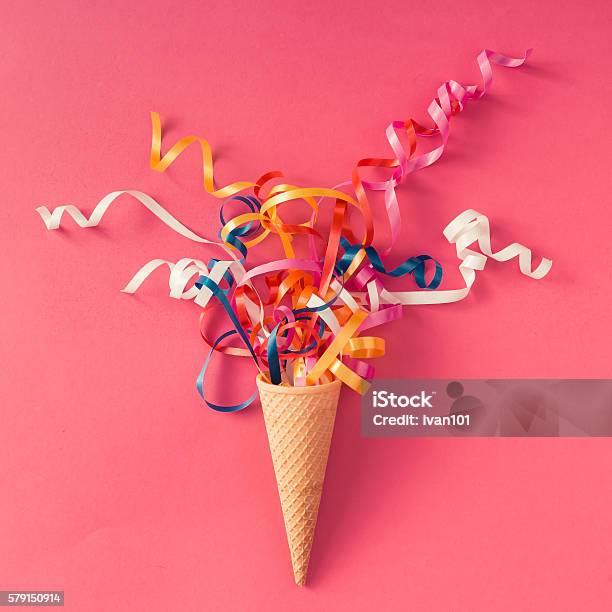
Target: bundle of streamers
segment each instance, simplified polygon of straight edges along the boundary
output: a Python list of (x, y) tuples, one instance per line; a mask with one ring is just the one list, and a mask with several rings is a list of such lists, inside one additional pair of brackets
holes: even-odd
[[(461, 213), (442, 231), (447, 240), (455, 245), (464, 286), (450, 290), (439, 290), (443, 267), (426, 253), (411, 257), (393, 268), (386, 263), (400, 235), (402, 220), (396, 189), (413, 172), (431, 165), (442, 156), (449, 140), (451, 120), (470, 102), (483, 97), (492, 80), (492, 64), (510, 67), (522, 66), (531, 50), (518, 60), (486, 49), (476, 57), (483, 83), (465, 86), (453, 80), (442, 83), (427, 110), (432, 123), (427, 127), (412, 119), (391, 122), (385, 132), (393, 156), (362, 159), (355, 164), (350, 179), (331, 188), (304, 187), (283, 183), (280, 171), (269, 172), (254, 181), (238, 181), (218, 188), (214, 180), (212, 147), (202, 137), (185, 136), (162, 154), (162, 129), (159, 115), (151, 112), (152, 132), (150, 168), (163, 173), (191, 144), (201, 147), (203, 182), (206, 193), (221, 200), (219, 240), (208, 239), (188, 228), (146, 193), (134, 190), (110, 192), (96, 206), (89, 218), (71, 204), (50, 210), (43, 206), (36, 209), (49, 229), (58, 229), (64, 211), (81, 227), (96, 227), (111, 204), (125, 193), (134, 198), (175, 232), (194, 242), (221, 248), (225, 256), (208, 260), (185, 258), (175, 263), (157, 258), (145, 264), (121, 291), (133, 294), (158, 267), (169, 267), (170, 297), (194, 301), (200, 308), (200, 333), (211, 348), (195, 384), (206, 404), (217, 411), (231, 412), (243, 409), (255, 399), (256, 393), (235, 406), (215, 403), (206, 397), (205, 373), (213, 353), (252, 358), (262, 379), (274, 385), (313, 386), (336, 380), (363, 394), (375, 372), (369, 360), (385, 354), (384, 339), (370, 334), (372, 329), (402, 316), (403, 305), (451, 303), (465, 298), (488, 257), (501, 261), (518, 258), (521, 273), (536, 279), (546, 276), (552, 262), (545, 258), (532, 270), (531, 251), (517, 242), (493, 253), (488, 218), (471, 209)], [(375, 230), (369, 198), (372, 192), (382, 192), (390, 237), (384, 250), (372, 247)], [(253, 252), (264, 240), (279, 240), (285, 257), (253, 266)], [(205, 319), (221, 305), (230, 327), (215, 339), (207, 337)], [(310, 213), (301, 223), (284, 222), (286, 206), (305, 203)], [(387, 279), (403, 277), (414, 285), (410, 291), (392, 291), (386, 288)], [(324, 205), (334, 208), (325, 232), (315, 227), (319, 212)], [(387, 168), (388, 178), (378, 181), (362, 178), (365, 168)], [(243, 213), (228, 219), (224, 204), (243, 206)], [(296, 257), (296, 241), (304, 241), (306, 256)], [(421, 140), (435, 140), (434, 148), (421, 152)], [(364, 234), (356, 237), (351, 228), (356, 218)]]

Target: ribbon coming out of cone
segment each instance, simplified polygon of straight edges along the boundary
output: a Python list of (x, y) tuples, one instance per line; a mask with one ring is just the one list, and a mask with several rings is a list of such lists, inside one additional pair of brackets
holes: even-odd
[[(531, 50), (516, 59), (485, 49), (476, 57), (483, 84), (465, 86), (451, 79), (442, 84), (427, 110), (432, 122), (428, 128), (411, 119), (391, 122), (385, 132), (393, 157), (362, 159), (355, 164), (350, 179), (333, 187), (303, 187), (284, 183), (281, 172), (267, 172), (254, 181), (237, 181), (219, 188), (215, 182), (212, 149), (207, 141), (194, 135), (180, 139), (162, 155), (162, 125), (158, 113), (152, 113), (151, 169), (162, 173), (192, 144), (201, 148), (203, 187), (208, 194), (223, 201), (219, 211), (220, 226), (217, 240), (207, 239), (184, 225), (149, 195), (137, 190), (115, 191), (102, 198), (88, 218), (74, 205), (36, 208), (48, 229), (58, 229), (65, 212), (81, 227), (96, 227), (112, 203), (127, 195), (138, 201), (173, 231), (194, 242), (220, 249), (222, 256), (209, 259), (185, 258), (175, 262), (158, 259), (146, 263), (121, 291), (133, 294), (156, 269), (168, 267), (170, 298), (193, 300), (200, 309), (200, 332), (210, 350), (195, 384), (207, 406), (219, 412), (235, 412), (246, 408), (258, 393), (233, 406), (214, 402), (206, 395), (205, 375), (212, 356), (217, 353), (251, 358), (258, 371), (257, 381), (276, 474), (296, 582), (304, 585), (306, 576), (341, 383), (363, 394), (375, 372), (368, 360), (385, 355), (384, 338), (369, 335), (371, 329), (401, 317), (404, 305), (451, 303), (465, 298), (488, 257), (503, 262), (517, 257), (522, 274), (538, 280), (547, 274), (553, 262), (545, 258), (532, 270), (531, 250), (516, 242), (497, 252), (492, 251), (488, 218), (472, 209), (462, 212), (442, 231), (449, 242), (455, 245), (464, 287), (441, 290), (442, 266), (428, 254), (418, 254), (393, 267), (386, 263), (400, 235), (402, 220), (396, 189), (412, 172), (429, 166), (441, 157), (449, 139), (451, 119), (470, 102), (483, 97), (492, 80), (492, 64), (516, 68), (525, 62)], [(373, 192), (382, 192), (390, 238), (383, 250), (373, 247), (375, 227), (369, 196)], [(254, 265), (252, 253), (268, 240), (279, 241), (284, 257)], [(214, 340), (207, 335), (206, 322), (220, 307), (231, 326)], [(398, 292), (385, 288), (388, 278), (408, 278), (417, 288)], [(296, 204), (307, 205), (308, 216), (298, 223), (283, 220)], [(365, 180), (364, 168), (387, 170), (386, 180)], [(331, 222), (322, 230), (318, 221), (323, 206), (333, 206)], [(437, 145), (422, 153), (420, 142), (437, 138)], [(228, 218), (227, 205), (244, 211)], [(354, 235), (355, 219), (364, 235)]]

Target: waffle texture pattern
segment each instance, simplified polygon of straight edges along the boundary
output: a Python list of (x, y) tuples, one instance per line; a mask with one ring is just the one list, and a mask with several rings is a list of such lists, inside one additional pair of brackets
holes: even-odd
[(268, 436), (292, 561), (295, 582), (299, 585), (305, 584), (332, 435), (341, 385), (340, 381), (309, 387), (289, 387), (272, 385), (258, 378), (257, 382)]

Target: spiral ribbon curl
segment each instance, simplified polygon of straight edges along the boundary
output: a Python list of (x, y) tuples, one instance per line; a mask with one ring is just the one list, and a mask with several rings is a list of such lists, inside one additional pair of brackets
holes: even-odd
[[(433, 164), (444, 152), (450, 135), (450, 122), (470, 101), (482, 98), (492, 81), (491, 63), (509, 67), (521, 66), (530, 54), (529, 49), (522, 58), (513, 58), (485, 49), (477, 57), (483, 84), (465, 86), (451, 80), (442, 84), (427, 111), (434, 125), (425, 128), (414, 120), (392, 121), (385, 132), (394, 158), (365, 158), (356, 163), (350, 180), (330, 188), (302, 187), (280, 182), (281, 172), (268, 172), (255, 181), (237, 181), (219, 188), (215, 184), (212, 148), (206, 140), (196, 136), (183, 137), (162, 155), (162, 125), (158, 113), (151, 113), (152, 135), (150, 168), (163, 173), (191, 144), (198, 144), (202, 154), (202, 181), (205, 192), (224, 201), (220, 208), (219, 241), (210, 240), (189, 229), (151, 197), (136, 190), (111, 192), (98, 203), (89, 218), (73, 205), (56, 207), (52, 212), (44, 206), (36, 208), (48, 229), (59, 229), (64, 212), (81, 227), (96, 227), (113, 202), (125, 194), (137, 200), (172, 230), (194, 242), (221, 248), (225, 257), (207, 261), (184, 258), (175, 263), (157, 258), (145, 264), (121, 291), (133, 294), (157, 268), (168, 266), (170, 297), (193, 301), (201, 308), (200, 333), (210, 349), (195, 385), (209, 407), (226, 413), (243, 409), (253, 401), (255, 394), (243, 402), (227, 406), (208, 401), (205, 391), (205, 375), (214, 352), (251, 357), (261, 373), (274, 384), (314, 385), (337, 378), (358, 392), (364, 393), (375, 371), (365, 360), (385, 355), (383, 338), (360, 335), (366, 330), (402, 317), (402, 305), (449, 303), (463, 299), (469, 294), (478, 270), (482, 270), (488, 257), (504, 262), (518, 256), (520, 272), (537, 280), (547, 274), (553, 262), (545, 258), (532, 271), (530, 250), (516, 242), (495, 253), (491, 248), (490, 229), (487, 217), (471, 209), (460, 214), (443, 231), (448, 241), (456, 246), (464, 288), (441, 291), (442, 267), (430, 255), (417, 255), (392, 268), (384, 263), (401, 233), (401, 214), (395, 189), (410, 173)], [(386, 217), (392, 236), (381, 252), (373, 246), (374, 224), (367, 191), (383, 191)], [(275, 235), (284, 250), (284, 258), (248, 268), (249, 250)], [(220, 306), (225, 312), (233, 327), (213, 340), (205, 329), (209, 313)], [(312, 212), (300, 223), (284, 223), (280, 209), (297, 202), (307, 203)], [(393, 293), (385, 288), (384, 277), (400, 277), (411, 276), (418, 289)], [(324, 236), (315, 227), (320, 208), (327, 199), (334, 202), (333, 219)], [(389, 169), (391, 175), (383, 181), (364, 180), (360, 172), (366, 167)], [(439, 137), (440, 143), (429, 151), (417, 154), (419, 137)], [(297, 258), (293, 242), (301, 237), (308, 240), (310, 258)], [(364, 228), (363, 238), (357, 239), (351, 229), (351, 212), (358, 212)], [(247, 211), (227, 219), (225, 204), (229, 202), (247, 207)], [(240, 340), (241, 345), (227, 344), (227, 340)], [(407, 150), (400, 140), (400, 135), (408, 141)], [(480, 253), (468, 248), (477, 243)]]

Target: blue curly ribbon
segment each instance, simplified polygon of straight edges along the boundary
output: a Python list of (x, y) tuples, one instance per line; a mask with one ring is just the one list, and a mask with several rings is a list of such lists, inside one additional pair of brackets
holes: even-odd
[(206, 371), (209, 365), (212, 354), (221, 341), (230, 336), (236, 334), (242, 339), (257, 364), (259, 363), (257, 356), (247, 335), (243, 327), (235, 314), (227, 297), (227, 290), (223, 290), (219, 285), (207, 276), (199, 276), (195, 284), (200, 288), (205, 286), (211, 291), (213, 296), (219, 301), (227, 313), (235, 328), (219, 336), (214, 342), (199, 374), (196, 380), (196, 387), (204, 402), (211, 408), (217, 411), (224, 412), (235, 412), (243, 409), (252, 403), (258, 393), (256, 392), (248, 399), (238, 404), (226, 406), (215, 404), (207, 400), (205, 396), (204, 383)]
[(268, 367), (271, 383), (278, 386), (282, 381), (280, 364), (279, 353), (278, 355), (277, 336), (281, 323), (278, 323), (271, 333), (268, 339), (267, 349)]
[[(248, 250), (244, 244), (239, 238), (248, 236), (253, 230), (253, 222), (249, 222), (243, 227), (236, 228), (229, 232), (225, 240), (225, 242), (237, 249), (242, 254), (242, 262), (246, 259)], [(222, 203), (219, 213), (220, 223), (222, 228), (226, 225), (226, 221), (223, 212), (225, 205), (230, 201), (239, 201), (247, 205), (251, 212), (259, 211), (261, 207), (260, 202), (253, 196), (244, 196), (238, 195), (230, 198)], [(221, 230), (219, 230), (219, 238), (221, 238)]]
[(210, 289), (213, 295), (221, 304), (224, 308), (233, 324), (236, 331), (244, 342), (256, 363), (257, 365), (259, 362), (257, 356), (243, 327), (234, 312), (229, 302), (223, 289), (220, 288), (219, 285), (207, 276), (200, 276), (196, 282), (196, 286), (201, 287), (205, 286)]
[(256, 391), (246, 400), (238, 404), (232, 405), (222, 405), (211, 402), (206, 399), (204, 386), (205, 376), (208, 367), (212, 356), (216, 348), (225, 338), (238, 333), (236, 330), (229, 330), (218, 337), (213, 344), (198, 376), (196, 380), (196, 388), (203, 401), (211, 408), (216, 411), (225, 413), (236, 412), (242, 410), (251, 404), (255, 399), (257, 395)]
[[(235, 282), (235, 280), (230, 270), (228, 268), (223, 275), (221, 280), (225, 280), (228, 286), (226, 289), (219, 288), (227, 298)], [(211, 271), (215, 264), (219, 263), (220, 259), (212, 258), (208, 262), (208, 267)], [(200, 280), (201, 276), (197, 278), (194, 284), (198, 289), (202, 288), (203, 284)]]
[[(377, 271), (383, 274), (394, 277), (399, 277), (409, 274), (413, 274), (416, 283), (419, 288), (428, 289), (436, 289), (440, 284), (442, 279), (443, 273), (442, 267), (438, 261), (427, 255), (421, 255), (409, 258), (404, 262), (392, 270), (386, 270), (375, 248), (371, 246), (353, 245), (345, 238), (341, 236), (340, 243), (345, 252), (335, 266), (341, 275), (345, 273), (358, 253), (362, 250), (363, 248), (373, 268)], [(425, 262), (429, 260), (433, 261), (435, 265), (435, 271), (434, 276), (429, 284), (425, 280)]]

